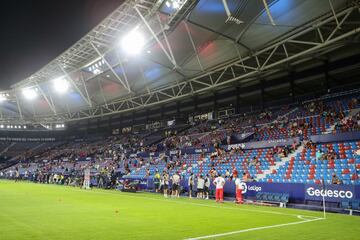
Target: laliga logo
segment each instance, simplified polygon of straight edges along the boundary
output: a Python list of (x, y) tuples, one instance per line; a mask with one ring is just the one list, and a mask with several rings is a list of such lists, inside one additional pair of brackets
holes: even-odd
[(322, 190), (316, 189), (313, 187), (311, 187), (307, 189), (307, 193), (309, 196), (313, 196), (320, 197), (320, 196), (338, 198), (346, 198), (350, 199), (353, 197), (353, 193), (351, 191), (337, 190)]
[(262, 190), (263, 189), (259, 186), (256, 186), (256, 185), (248, 187), (246, 183), (244, 182), (242, 182), (240, 186), (241, 186), (242, 192), (244, 195), (247, 191), (247, 190), (251, 191), (255, 191), (258, 192)]
[(242, 190), (242, 194), (245, 194), (247, 191), (247, 186), (245, 182), (242, 182), (240, 185)]

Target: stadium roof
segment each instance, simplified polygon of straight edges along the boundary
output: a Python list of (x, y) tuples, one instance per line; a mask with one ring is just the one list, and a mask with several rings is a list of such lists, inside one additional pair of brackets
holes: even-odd
[[(168, 7), (165, 0), (127, 0), (90, 32), (62, 54), (35, 73), (14, 85), (7, 91), (1, 92), (1, 122), (24, 123), (45, 123), (70, 121), (101, 116), (139, 109), (220, 88), (235, 82), (249, 82), (260, 77), (268, 76), (298, 65), (311, 62), (313, 57), (328, 53), (348, 45), (349, 39), (359, 38), (360, 24), (359, 1), (333, 0), (274, 0), (262, 1), (246, 0), (242, 1), (230, 0), (182, 0), (178, 9)], [(144, 49), (138, 56), (128, 56), (121, 46), (121, 39), (135, 28), (143, 34), (146, 40)], [(69, 91), (61, 95), (53, 89), (53, 79), (65, 79), (69, 84)], [(35, 96), (31, 101), (23, 96), (24, 89)]]

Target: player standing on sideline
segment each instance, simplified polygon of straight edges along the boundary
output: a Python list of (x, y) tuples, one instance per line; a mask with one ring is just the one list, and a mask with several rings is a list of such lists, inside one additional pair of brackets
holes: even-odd
[(205, 181), (202, 175), (200, 175), (197, 181), (197, 198), (203, 198), (204, 187)]
[(222, 176), (221, 173), (219, 176), (214, 179), (213, 183), (216, 187), (216, 202), (218, 202), (222, 203), (223, 201), (223, 188), (225, 184), (225, 180)]
[(20, 174), (18, 169), (16, 166), (15, 173), (15, 182), (19, 181), (20, 179)]
[(179, 199), (179, 195), (180, 181), (180, 177), (178, 173), (179, 172), (175, 172), (175, 173), (172, 177), (172, 196), (174, 197), (178, 197)]
[(240, 204), (244, 203), (243, 202), (242, 189), (242, 182), (240, 178), (238, 176), (235, 180), (236, 192), (236, 198), (235, 203)]
[(209, 199), (210, 182), (209, 174), (207, 174), (205, 178), (204, 191), (205, 195), (203, 196), (207, 198), (205, 199)]
[(194, 175), (192, 172), (188, 180), (188, 185), (189, 191), (188, 189), (189, 193), (189, 198), (192, 198), (192, 192), (194, 181)]
[(161, 177), (158, 171), (157, 170), (154, 176), (154, 180), (153, 178), (154, 184), (155, 192), (159, 192), (160, 185), (160, 181)]
[(169, 174), (165, 171), (163, 171), (163, 185), (164, 197), (167, 198), (168, 196), (169, 179)]

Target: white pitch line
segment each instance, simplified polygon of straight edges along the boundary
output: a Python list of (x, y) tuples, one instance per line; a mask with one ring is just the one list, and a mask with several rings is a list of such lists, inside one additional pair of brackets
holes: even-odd
[[(319, 218), (317, 219), (305, 220), (301, 221), (288, 223), (272, 225), (268, 226), (258, 227), (246, 229), (235, 231), (217, 234), (204, 236), (197, 237), (191, 238), (187, 238), (184, 240), (197, 240), (204, 239), (221, 237), (230, 235), (239, 234), (241, 233), (255, 231), (273, 228), (287, 227), (285, 226), (296, 225), (311, 222), (325, 219)], [(298, 217), (302, 219), (304, 218)]]

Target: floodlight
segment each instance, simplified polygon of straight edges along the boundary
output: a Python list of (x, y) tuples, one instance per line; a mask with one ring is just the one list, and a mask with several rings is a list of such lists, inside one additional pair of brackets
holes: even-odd
[(136, 55), (140, 53), (145, 44), (145, 41), (143, 35), (139, 32), (137, 28), (135, 28), (127, 35), (123, 38), (121, 43), (124, 50), (125, 51), (129, 54), (132, 55)]
[(4, 125), (0, 125), (0, 128), (4, 128)]
[(173, 5), (172, 5), (174, 9), (179, 9), (180, 5), (180, 2), (178, 0), (174, 0), (173, 3)]
[(100, 72), (102, 71), (97, 68), (93, 70), (93, 74), (95, 74), (96, 75), (102, 73)]
[(7, 98), (5, 94), (1, 94), (0, 97), (0, 102), (6, 101), (7, 99)]
[(25, 98), (29, 100), (32, 100), (36, 98), (38, 94), (37, 91), (37, 89), (33, 88), (24, 88), (23, 90), (22, 88), (22, 93)]
[(62, 94), (63, 93), (67, 92), (70, 86), (69, 82), (64, 78), (58, 78), (54, 80), (53, 79), (54, 88), (57, 92)]
[(172, 5), (171, 4), (169, 1), (165, 1), (167, 2), (165, 3), (168, 8)]

